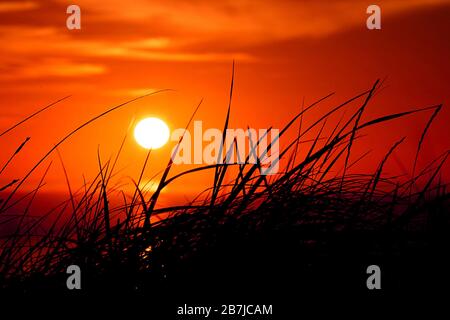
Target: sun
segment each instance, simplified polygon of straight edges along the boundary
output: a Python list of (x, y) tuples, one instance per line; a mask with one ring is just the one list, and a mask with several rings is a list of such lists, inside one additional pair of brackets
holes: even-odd
[(142, 120), (137, 124), (134, 130), (134, 136), (137, 143), (141, 146), (146, 149), (157, 149), (165, 145), (169, 139), (170, 133), (169, 127), (167, 126), (165, 122), (158, 118), (150, 117)]

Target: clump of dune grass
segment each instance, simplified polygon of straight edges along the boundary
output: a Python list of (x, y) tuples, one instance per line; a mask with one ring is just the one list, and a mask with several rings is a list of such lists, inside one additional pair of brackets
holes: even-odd
[[(417, 234), (442, 234), (448, 230), (448, 190), (439, 177), (449, 154), (448, 149), (426, 167), (419, 169), (416, 164), (428, 130), (441, 109), (441, 105), (391, 114), (364, 121), (362, 116), (381, 84), (378, 80), (371, 88), (333, 108), (306, 126), (302, 118), (331, 95), (325, 97), (304, 108), (280, 130), (280, 139), (289, 130), (299, 132), (280, 152), (281, 172), (272, 176), (262, 175), (261, 161), (249, 164), (249, 158), (242, 164), (219, 164), (202, 166), (171, 176), (172, 159), (162, 172), (157, 189), (151, 193), (139, 187), (151, 153), (147, 155), (140, 175), (134, 183), (136, 188), (131, 200), (112, 182), (122, 147), (114, 159), (103, 162), (98, 154), (99, 173), (78, 191), (72, 192), (68, 181), (70, 196), (67, 201), (35, 220), (27, 219), (29, 204), (24, 214), (12, 216), (16, 229), (2, 238), (0, 253), (0, 283), (3, 288), (27, 292), (40, 288), (65, 289), (65, 270), (68, 265), (79, 264), (86, 276), (84, 289), (96, 291), (113, 286), (122, 290), (153, 291), (174, 279), (178, 279), (206, 270), (203, 265), (210, 259), (228, 263), (245, 273), (248, 268), (246, 257), (255, 257), (255, 252), (269, 258), (257, 262), (275, 265), (274, 259), (282, 263), (291, 256), (299, 257), (308, 263), (351, 247), (362, 246), (375, 255), (396, 254), (396, 250), (406, 250)], [(392, 154), (405, 141), (404, 136), (390, 146), (378, 166), (365, 174), (354, 174), (350, 169), (369, 153), (356, 156), (352, 152), (366, 128), (377, 127), (382, 131), (384, 123), (398, 120), (416, 114), (430, 115), (418, 145), (412, 177), (391, 177), (383, 175), (383, 168)], [(195, 200), (182, 206), (160, 207), (156, 205), (162, 190), (175, 181), (195, 175), (202, 171), (209, 171), (214, 183)], [(7, 216), (14, 195), (46, 158), (71, 136), (97, 119), (134, 101), (130, 101), (110, 109), (81, 125), (58, 142), (23, 178), (15, 180), (0, 189), (11, 192), (0, 204), (0, 215)], [(332, 118), (352, 103), (358, 103), (359, 107), (354, 113), (334, 124), (325, 136), (324, 129)], [(116, 197), (118, 192), (123, 196), (122, 206), (110, 207), (111, 197)], [(231, 111), (232, 83), (229, 104), (224, 123), (224, 133), (229, 125)], [(31, 203), (45, 180), (48, 166), (40, 183), (27, 199)], [(26, 139), (4, 166), (2, 172), (27, 143)], [(228, 264), (215, 272), (227, 272)], [(262, 155), (270, 153), (270, 142)], [(413, 246), (421, 246), (422, 242), (414, 240)], [(312, 140), (308, 138), (311, 132), (317, 132)], [(200, 104), (187, 124), (188, 128)], [(45, 233), (40, 227), (46, 222)]]

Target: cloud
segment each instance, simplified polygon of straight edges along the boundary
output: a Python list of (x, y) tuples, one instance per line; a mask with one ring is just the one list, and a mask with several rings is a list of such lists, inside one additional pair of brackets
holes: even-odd
[[(13, 70), (3, 70), (0, 74), (0, 79), (6, 80), (17, 79), (26, 79), (52, 77), (75, 77), (100, 74), (105, 73), (106, 67), (99, 64), (83, 63), (79, 63), (68, 60), (54, 59), (48, 59), (44, 60), (38, 61), (34, 63), (29, 63), (15, 64)], [(2, 69), (6, 69), (9, 67), (5, 67)]]
[[(111, 58), (129, 60), (154, 61), (229, 61), (235, 58), (242, 60), (251, 60), (250, 56), (244, 53), (236, 52), (227, 53), (221, 52), (194, 52), (184, 51), (169, 38), (146, 38), (130, 41), (114, 41), (114, 39), (79, 39), (75, 37), (70, 37), (68, 33), (61, 33), (58, 29), (49, 27), (13, 26), (0, 28), (0, 36), (6, 44), (0, 54), (2, 62), (0, 79), (22, 78), (32, 78), (50, 76), (69, 77), (100, 74), (107, 70), (97, 62), (105, 58)], [(77, 63), (79, 59), (83, 60), (90, 59), (98, 63)]]
[[(193, 38), (206, 41), (219, 37), (230, 41), (237, 40), (243, 40), (248, 43), (263, 42), (300, 37), (316, 37), (331, 34), (365, 22), (368, 2), (364, 0), (340, 0), (332, 1), (318, 0), (314, 1), (282, 0), (277, 1), (269, 0), (212, 1), (208, 0), (156, 0), (152, 1), (135, 0), (131, 6), (121, 0), (109, 0), (107, 6), (96, 0), (78, 0), (80, 8), (96, 13), (93, 17), (97, 22), (110, 23), (114, 21), (127, 21), (131, 23), (144, 22), (151, 23), (157, 21), (167, 30), (171, 30), (173, 36), (179, 39)], [(432, 6), (450, 3), (449, 0), (381, 0), (376, 3), (382, 8), (383, 16), (387, 16), (427, 6)]]
[(38, 8), (39, 6), (36, 2), (30, 1), (24, 1), (20, 2), (12, 1), (5, 1), (0, 3), (0, 13), (3, 12), (8, 12), (23, 11), (32, 10)]
[(113, 96), (120, 96), (137, 97), (141, 96), (161, 90), (160, 89), (152, 88), (129, 88), (127, 89), (115, 90), (108, 92)]
[[(60, 0), (53, 0), (46, 3), (47, 7), (41, 8), (33, 1), (8, 1), (0, 3), (0, 11), (10, 11), (8, 23), (0, 28), (0, 36), (4, 44), (0, 53), (2, 64), (3, 78), (34, 78), (43, 75), (72, 77), (107, 72), (107, 68), (103, 66), (105, 58), (132, 61), (229, 61), (233, 59), (250, 61), (258, 59), (249, 53), (248, 47), (262, 44), (269, 45), (278, 41), (301, 38), (322, 37), (343, 31), (358, 25), (365, 25), (367, 2), (362, 0), (311, 1), (283, 0), (278, 1), (268, 0), (213, 1), (207, 0), (136, 0), (131, 3), (123, 0), (111, 0), (106, 3), (95, 0), (77, 0), (81, 10), (82, 30), (73, 32), (65, 28), (66, 11), (62, 9), (68, 2)], [(442, 5), (450, 0), (380, 0), (383, 19), (399, 13), (424, 7)], [(25, 19), (15, 11), (30, 10), (34, 20)], [(45, 15), (48, 6), (52, 8), (51, 14)], [(42, 25), (42, 18), (51, 19)]]

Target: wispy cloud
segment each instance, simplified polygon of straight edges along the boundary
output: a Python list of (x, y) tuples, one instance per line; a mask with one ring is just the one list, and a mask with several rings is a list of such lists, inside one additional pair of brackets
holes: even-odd
[[(41, 13), (46, 13), (33, 1), (8, 1), (0, 3), (0, 12), (12, 12), (7, 23), (0, 28), (0, 34), (3, 44), (0, 56), (3, 65), (2, 70), (7, 72), (0, 78), (52, 76), (73, 76), (104, 73), (108, 69), (103, 66), (105, 58), (144, 61), (229, 61), (233, 59), (252, 61), (257, 59), (248, 48), (255, 45), (269, 45), (281, 40), (302, 38), (321, 37), (346, 30), (360, 24), (365, 25), (367, 0), (305, 1), (281, 0), (244, 0), (238, 1), (182, 0), (162, 1), (135, 0), (131, 3), (121, 0), (109, 0), (108, 4), (95, 0), (77, 0), (82, 12), (82, 31), (72, 32), (64, 28), (65, 10), (55, 11), (44, 18), (56, 20), (42, 26)], [(383, 18), (422, 7), (442, 5), (450, 0), (381, 0), (377, 2), (382, 8)], [(38, 27), (14, 11), (35, 10), (34, 19), (40, 23)], [(48, 0), (54, 6), (63, 7), (68, 2), (61, 0)], [(117, 29), (127, 25), (129, 29), (125, 35)], [(11, 24), (13, 14), (17, 15), (17, 24)]]
[(12, 1), (5, 1), (0, 3), (0, 12), (6, 12), (23, 11), (35, 9), (39, 7), (38, 3), (37, 3), (33, 1), (24, 1), (20, 2)]
[[(124, 5), (123, 0), (109, 0), (107, 6), (95, 0), (78, 0), (81, 7), (95, 12), (95, 19), (99, 21), (114, 21), (145, 22), (151, 23), (157, 21), (168, 30), (172, 30), (173, 34), (179, 36), (178, 40), (192, 38), (206, 40), (210, 40), (215, 37), (224, 38), (230, 41), (244, 39), (247, 43), (264, 42), (295, 37), (314, 37), (326, 35), (346, 29), (364, 21), (366, 17), (365, 10), (369, 4), (366, 0), (342, 0), (330, 1), (326, 0), (302, 1), (282, 0), (278, 1), (268, 0), (213, 1), (207, 0), (175, 0), (169, 1), (157, 0), (153, 1), (139, 0), (133, 1), (133, 5)], [(384, 17), (422, 7), (439, 5), (450, 2), (449, 0), (381, 0), (376, 3), (381, 6)]]
[(115, 96), (119, 96), (124, 97), (122, 96), (133, 97), (137, 97), (141, 96), (158, 91), (160, 89), (152, 88), (130, 88), (126, 89), (116, 90), (109, 91), (110, 95)]
[[(237, 52), (193, 52), (185, 51), (175, 42), (168, 38), (146, 38), (130, 41), (114, 41), (114, 39), (80, 39), (72, 37), (67, 33), (61, 33), (57, 28), (41, 27), (8, 26), (0, 29), (0, 36), (6, 45), (0, 54), (3, 64), (2, 69), (3, 73), (0, 78), (33, 78), (41, 76), (74, 76), (92, 74), (99, 74), (105, 72), (105, 68), (100, 65), (99, 61), (104, 57), (119, 59), (149, 61), (228, 61), (234, 58), (245, 60), (252, 59), (248, 54)], [(76, 63), (80, 59), (94, 59), (98, 63)]]
[(106, 71), (106, 67), (99, 64), (79, 63), (63, 59), (45, 59), (35, 63), (16, 63), (9, 71), (8, 66), (4, 67), (0, 75), (0, 79), (6, 80), (15, 79), (29, 79), (34, 78), (57, 77), (77, 77), (81, 76), (101, 74)]

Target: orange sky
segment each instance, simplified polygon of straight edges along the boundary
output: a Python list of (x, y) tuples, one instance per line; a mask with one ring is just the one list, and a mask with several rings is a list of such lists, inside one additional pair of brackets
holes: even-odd
[[(0, 161), (4, 162), (27, 136), (32, 137), (30, 142), (0, 179), (3, 184), (20, 177), (64, 135), (81, 123), (110, 107), (152, 90), (169, 88), (175, 90), (141, 100), (95, 123), (70, 139), (59, 149), (75, 189), (81, 185), (83, 174), (92, 178), (97, 171), (97, 146), (105, 160), (117, 151), (123, 137), (133, 120), (152, 115), (164, 119), (172, 129), (184, 126), (201, 98), (205, 100), (195, 119), (204, 121), (204, 126), (221, 128), (226, 112), (232, 60), (236, 60), (236, 77), (231, 126), (262, 128), (283, 126), (299, 109), (302, 101), (311, 102), (331, 92), (337, 95), (305, 118), (313, 119), (341, 101), (370, 87), (377, 78), (386, 78), (387, 88), (375, 98), (366, 117), (443, 103), (449, 105), (450, 45), (448, 39), (450, 28), (450, 0), (376, 1), (382, 10), (382, 30), (368, 31), (365, 24), (368, 1), (297, 1), (293, 0), (275, 1), (140, 0), (130, 1), (115, 0), (105, 2), (90, 0), (74, 1), (82, 10), (82, 30), (69, 31), (65, 26), (67, 1), (4, 1), (0, 3), (0, 94), (2, 106), (0, 110), (0, 132), (44, 105), (68, 95), (72, 97), (1, 138), (2, 155)], [(427, 117), (414, 116), (396, 126), (389, 126), (364, 139), (364, 146), (379, 151), (378, 161), (394, 141), (408, 134), (408, 142), (397, 156), (409, 164)], [(429, 161), (448, 149), (450, 115), (447, 105), (433, 126), (423, 152), (422, 163)], [(123, 170), (123, 176), (137, 177), (146, 153), (131, 138), (125, 146), (118, 168)], [(54, 161), (47, 179), (46, 191), (66, 190), (59, 159), (54, 154), (48, 161)], [(150, 177), (164, 167), (173, 144), (152, 153), (146, 176)], [(188, 185), (200, 190), (207, 186), (212, 175), (185, 181), (176, 189), (180, 194)], [(45, 166), (30, 178), (31, 189), (39, 180)], [(398, 165), (393, 164), (390, 173), (400, 170)]]

